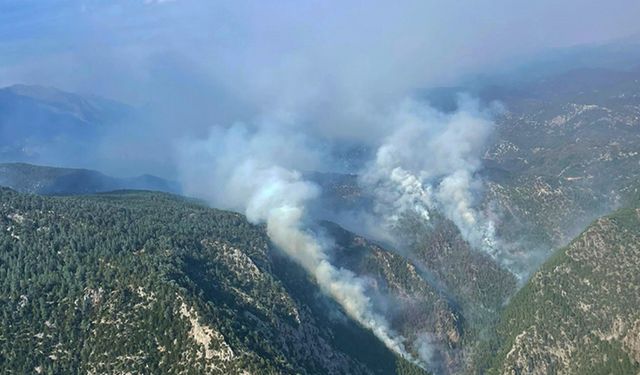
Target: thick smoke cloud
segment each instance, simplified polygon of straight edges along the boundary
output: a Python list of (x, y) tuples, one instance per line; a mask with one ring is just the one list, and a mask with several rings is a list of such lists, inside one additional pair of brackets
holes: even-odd
[[(184, 139), (176, 149), (180, 160), (181, 181), (187, 194), (205, 198), (214, 206), (243, 212), (253, 223), (265, 223), (269, 237), (276, 246), (301, 265), (313, 276), (322, 290), (340, 304), (348, 315), (370, 330), (390, 349), (422, 366), (434, 369), (438, 366), (428, 354), (430, 342), (424, 340), (412, 344), (419, 359), (414, 359), (405, 347), (404, 339), (396, 333), (369, 296), (366, 281), (352, 272), (334, 265), (329, 257), (332, 243), (310, 230), (314, 217), (308, 217), (308, 206), (321, 195), (318, 185), (304, 179), (301, 171), (316, 170), (333, 161), (333, 155), (317, 135), (302, 132), (295, 122), (288, 123), (280, 117), (263, 121), (253, 126), (238, 124), (228, 127), (212, 127), (210, 135), (204, 140)], [(389, 124), (390, 133), (379, 140), (377, 150), (361, 172), (360, 185), (365, 192), (373, 197), (373, 214), (362, 211), (378, 229), (386, 233), (388, 239), (395, 241), (391, 228), (406, 211), (416, 212), (423, 223), (429, 224), (432, 212), (439, 212), (456, 224), (464, 238), (477, 248), (501, 260), (493, 251), (495, 247), (491, 220), (477, 208), (483, 185), (477, 174), (481, 166), (480, 157), (493, 127), (491, 119), (493, 109), (481, 110), (476, 102), (468, 98), (461, 98), (458, 112), (445, 114), (437, 111), (422, 102), (406, 98), (389, 113), (379, 113), (375, 115)]]
[(483, 185), (477, 174), (481, 166), (481, 157), (493, 128), (492, 115), (497, 109), (480, 110), (477, 102), (461, 96), (458, 111), (454, 113), (441, 113), (422, 103), (410, 100), (404, 102), (391, 116), (389, 120), (393, 131), (378, 148), (374, 159), (361, 174), (360, 183), (366, 191), (371, 191), (374, 197), (374, 211), (377, 216), (383, 218), (382, 231), (389, 231), (404, 213), (413, 212), (426, 222), (430, 220), (430, 211), (437, 211), (456, 224), (464, 238), (475, 247), (485, 251), (496, 258), (493, 224), (485, 214), (476, 209), (481, 198)]
[[(407, 359), (413, 358), (404, 348), (403, 339), (391, 330), (385, 318), (375, 311), (372, 301), (367, 297), (365, 282), (351, 271), (333, 265), (327, 253), (327, 245), (305, 227), (305, 206), (309, 200), (315, 199), (320, 192), (317, 186), (303, 179), (298, 171), (284, 167), (273, 157), (279, 154), (275, 151), (283, 146), (282, 141), (289, 143), (288, 147), (295, 149), (304, 142), (297, 143), (295, 138), (282, 138), (283, 134), (278, 133), (272, 134), (263, 127), (254, 134), (242, 127), (233, 127), (224, 132), (217, 130), (208, 140), (196, 142), (184, 150), (197, 150), (197, 160), (192, 153), (185, 154), (183, 169), (186, 181), (193, 181), (195, 185), (188, 185), (186, 190), (209, 198), (214, 206), (243, 209), (248, 219), (255, 223), (266, 223), (267, 232), (272, 242), (306, 269), (316, 280), (321, 289), (341, 305), (348, 315), (370, 330), (390, 349)], [(210, 185), (201, 180), (203, 170), (205, 176), (211, 175), (215, 176)], [(294, 159), (287, 157), (280, 161), (289, 166)]]

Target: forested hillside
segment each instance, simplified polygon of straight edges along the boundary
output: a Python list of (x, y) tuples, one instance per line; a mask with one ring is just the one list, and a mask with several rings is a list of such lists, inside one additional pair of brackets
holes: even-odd
[(492, 374), (637, 374), (640, 370), (640, 239), (640, 209), (637, 204), (595, 221), (565, 248), (556, 253), (531, 279), (525, 287), (517, 293), (503, 313), (497, 329), (499, 340), (498, 356), (493, 360)]
[(42, 166), (23, 163), (0, 163), (0, 186), (5, 186), (21, 192), (48, 195), (68, 195), (87, 194), (126, 189), (148, 190), (177, 193), (181, 190), (179, 184), (151, 175), (145, 175), (129, 178), (115, 178), (93, 170), (83, 169)]
[(422, 374), (422, 370), (393, 355), (371, 334), (346, 317), (335, 303), (322, 295), (304, 271), (272, 249), (263, 228), (249, 224), (242, 215), (207, 208), (196, 202), (160, 193), (122, 192), (92, 196), (55, 198), (29, 195), (2, 188), (0, 195), (0, 369), (7, 374), (41, 373), (58, 374), (78, 373), (293, 374), (343, 373), (362, 374)]

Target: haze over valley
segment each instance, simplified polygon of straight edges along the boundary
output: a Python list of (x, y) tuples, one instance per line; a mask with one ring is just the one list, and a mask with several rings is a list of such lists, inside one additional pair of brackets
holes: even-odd
[(206, 2), (193, 0), (93, 1), (9, 1), (0, 5), (0, 222), (0, 371), (9, 374), (537, 374), (640, 374), (640, 108), (640, 6), (633, 1), (515, 4), (483, 1), (472, 4), (406, 1), (396, 4), (348, 2)]

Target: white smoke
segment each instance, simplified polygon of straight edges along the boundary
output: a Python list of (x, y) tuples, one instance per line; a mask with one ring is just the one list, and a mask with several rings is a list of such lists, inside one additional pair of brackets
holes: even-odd
[[(351, 271), (336, 267), (331, 263), (324, 244), (305, 228), (305, 205), (319, 195), (319, 188), (314, 184), (302, 179), (301, 174), (291, 167), (295, 159), (299, 164), (303, 154), (307, 154), (304, 140), (280, 129), (282, 133), (273, 134), (264, 126), (253, 132), (244, 127), (235, 126), (225, 131), (216, 129), (208, 140), (190, 143), (184, 150), (183, 181), (192, 182), (186, 186), (187, 192), (207, 197), (215, 206), (243, 210), (252, 223), (266, 223), (268, 236), (274, 244), (306, 269), (316, 280), (322, 290), (340, 304), (348, 315), (373, 332), (387, 347), (405, 358), (412, 360), (411, 355), (405, 350), (402, 337), (396, 334), (383, 316), (375, 312), (372, 302), (366, 294), (365, 283)], [(293, 154), (283, 159), (278, 158), (283, 147), (292, 153), (299, 153), (301, 158), (292, 158)], [(215, 176), (206, 184), (207, 176)]]
[[(314, 277), (322, 291), (339, 303), (347, 314), (372, 332), (391, 350), (421, 366), (428, 366), (428, 354), (417, 360), (405, 349), (404, 338), (394, 331), (385, 317), (376, 310), (373, 302), (367, 295), (367, 284), (353, 272), (333, 265), (329, 255), (330, 246), (315, 235), (306, 224), (306, 208), (321, 194), (318, 186), (304, 179), (299, 171), (317, 170), (333, 159), (322, 150), (321, 142), (294, 124), (279, 121), (259, 123), (256, 127), (237, 125), (228, 128), (214, 127), (208, 139), (188, 142), (179, 147), (182, 163), (180, 168), (186, 193), (205, 198), (214, 206), (244, 212), (252, 223), (265, 223), (270, 240)], [(406, 211), (413, 211), (424, 222), (429, 223), (433, 212), (437, 211), (455, 223), (465, 240), (499, 260), (491, 219), (476, 207), (484, 185), (477, 175), (481, 165), (480, 155), (493, 127), (490, 114), (479, 110), (478, 104), (468, 99), (462, 99), (458, 112), (446, 114), (439, 112), (422, 103), (410, 100), (404, 102), (387, 118), (389, 125), (388, 135), (380, 141), (374, 160), (361, 172), (360, 182), (374, 197), (374, 214), (383, 218), (383, 228), (393, 226)], [(425, 341), (416, 347), (428, 347)]]
[(428, 364), (428, 369), (435, 373), (440, 373), (443, 371), (439, 368), (440, 366), (440, 362), (437, 357), (436, 347), (438, 343), (437, 339), (432, 333), (423, 332), (418, 335), (414, 342), (414, 346), (417, 352), (420, 359), (423, 363)]
[(477, 102), (462, 96), (459, 101), (459, 110), (454, 113), (441, 113), (422, 103), (407, 100), (389, 118), (390, 127), (395, 130), (378, 147), (375, 160), (366, 167), (360, 179), (362, 186), (374, 194), (374, 212), (382, 218), (386, 227), (392, 227), (403, 213), (414, 212), (425, 221), (430, 221), (430, 211), (437, 210), (458, 227), (464, 239), (474, 246), (497, 258), (493, 221), (482, 212), (476, 209), (483, 187), (482, 181), (476, 176), (481, 166), (481, 154), (493, 128), (490, 113), (481, 111)]

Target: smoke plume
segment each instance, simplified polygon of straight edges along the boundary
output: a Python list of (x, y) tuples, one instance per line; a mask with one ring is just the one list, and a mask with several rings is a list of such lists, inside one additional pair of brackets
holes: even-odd
[[(272, 158), (279, 153), (272, 151), (282, 142), (286, 142), (289, 149), (302, 155), (304, 140), (272, 133), (262, 127), (253, 132), (244, 127), (236, 126), (224, 131), (216, 128), (208, 140), (195, 142), (185, 148), (183, 171), (187, 174), (183, 180), (198, 182), (186, 187), (188, 192), (208, 197), (215, 206), (243, 210), (252, 223), (266, 223), (268, 236), (275, 245), (306, 269), (315, 279), (322, 290), (340, 304), (346, 313), (376, 335), (387, 347), (403, 357), (412, 360), (411, 356), (404, 348), (403, 339), (392, 330), (384, 317), (375, 311), (372, 301), (366, 294), (366, 286), (362, 279), (350, 271), (333, 265), (327, 253), (327, 245), (305, 227), (305, 207), (308, 202), (316, 198), (320, 192), (318, 186), (302, 179), (302, 174), (286, 165), (280, 165)], [(198, 176), (215, 176), (211, 184), (203, 184)], [(200, 159), (200, 164), (194, 164), (196, 154)], [(281, 161), (295, 160), (287, 157)], [(208, 173), (200, 174), (208, 168)]]
[(459, 111), (448, 114), (439, 112), (422, 103), (411, 100), (404, 102), (389, 119), (393, 132), (383, 140), (378, 148), (374, 159), (361, 174), (360, 183), (365, 190), (370, 191), (374, 198), (374, 213), (383, 219), (383, 229), (388, 230), (396, 224), (401, 215), (411, 211), (427, 223), (430, 218), (430, 211), (436, 210), (455, 223), (464, 239), (473, 246), (486, 252), (493, 257), (497, 257), (493, 224), (488, 216), (476, 209), (482, 194), (483, 184), (477, 173), (481, 166), (481, 155), (493, 127), (490, 110), (481, 111), (477, 102), (462, 96), (459, 101)]

